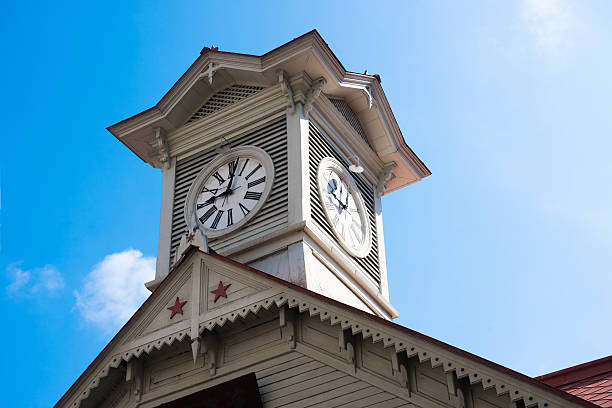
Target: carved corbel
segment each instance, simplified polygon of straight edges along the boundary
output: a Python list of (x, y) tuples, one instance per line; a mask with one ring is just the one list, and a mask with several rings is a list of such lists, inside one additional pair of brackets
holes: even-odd
[(305, 102), (303, 106), (303, 117), (307, 117), (310, 111), (315, 100), (317, 99), (324, 88), (326, 83), (325, 79), (321, 77), (314, 82), (308, 91), (306, 95)]
[(291, 114), (295, 112), (295, 107), (294, 96), (293, 91), (290, 85), (285, 72), (279, 69), (276, 73), (278, 77), (278, 81), (281, 87), (281, 90), (287, 99), (288, 104), (288, 108), (292, 109), (291, 110)]
[(137, 358), (133, 358), (127, 363), (126, 376), (126, 382), (131, 383), (131, 389), (136, 401), (140, 401), (142, 397), (144, 380), (144, 371), (143, 364), (141, 360)]
[(164, 129), (160, 127), (156, 127), (153, 129), (154, 135), (154, 148), (157, 153), (158, 159), (166, 169), (170, 167), (170, 159), (169, 148), (167, 143), (166, 134)]
[(282, 332), (282, 335), (286, 340), (289, 345), (290, 349), (295, 349), (296, 345), (296, 331), (297, 325), (295, 313), (290, 309), (289, 309), (287, 305), (283, 305), (279, 310), (279, 321)]
[(383, 171), (378, 180), (376, 191), (377, 197), (381, 197), (384, 193), (386, 186), (386, 184), (392, 177), (397, 163), (393, 162), (388, 164), (384, 167)]
[(216, 376), (216, 358), (218, 343), (217, 335), (213, 332), (207, 332), (203, 337), (203, 341), (201, 342), (202, 348), (202, 354), (205, 354), (205, 367), (209, 369), (211, 376)]

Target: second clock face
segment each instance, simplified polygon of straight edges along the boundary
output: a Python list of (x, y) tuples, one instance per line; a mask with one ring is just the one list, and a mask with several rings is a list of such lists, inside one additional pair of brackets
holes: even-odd
[(351, 177), (340, 163), (331, 158), (325, 158), (319, 168), (318, 177), (319, 191), (326, 217), (341, 245), (353, 256), (362, 257), (366, 256), (370, 249), (371, 243), (370, 230), (362, 198)]
[(188, 226), (192, 220), (196, 222), (206, 235), (213, 237), (225, 234), (235, 230), (248, 221), (263, 205), (271, 189), (274, 177), (274, 170), (271, 159), (262, 149), (242, 147), (234, 149), (229, 153), (214, 160), (208, 167), (203, 170), (194, 183), (188, 195), (186, 215), (193, 218), (187, 220)]

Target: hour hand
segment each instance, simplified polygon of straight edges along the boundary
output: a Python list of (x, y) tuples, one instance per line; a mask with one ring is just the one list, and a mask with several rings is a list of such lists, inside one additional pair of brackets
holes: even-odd
[(208, 199), (201, 204), (197, 204), (197, 209), (202, 208), (215, 203), (217, 196), (213, 196)]

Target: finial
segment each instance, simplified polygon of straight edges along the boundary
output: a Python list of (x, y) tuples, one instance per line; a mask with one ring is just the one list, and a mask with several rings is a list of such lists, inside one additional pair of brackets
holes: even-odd
[(214, 46), (208, 47), (205, 46), (201, 51), (200, 55), (210, 52), (217, 52), (219, 51), (218, 47)]

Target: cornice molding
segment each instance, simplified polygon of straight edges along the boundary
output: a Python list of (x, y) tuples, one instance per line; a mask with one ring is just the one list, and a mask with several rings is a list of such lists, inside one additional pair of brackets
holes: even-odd
[[(261, 85), (270, 86), (275, 84), (288, 101), (290, 109), (295, 109), (295, 103), (303, 102), (303, 113), (305, 117), (311, 112), (323, 87), (329, 88), (332, 95), (336, 92), (345, 93), (352, 89), (362, 94), (368, 110), (376, 109), (386, 130), (384, 138), (390, 138), (389, 151), (379, 151), (381, 155), (395, 154), (394, 158), (380, 156), (383, 162), (396, 161), (399, 170), (410, 168), (415, 176), (399, 177), (402, 185), (392, 187), (397, 188), (415, 181), (431, 173), (405, 143), (379, 82), (374, 76), (346, 71), (340, 62), (323, 39), (316, 31), (312, 31), (260, 56), (217, 51), (206, 52), (199, 56), (181, 77), (153, 108), (109, 127), (108, 130), (121, 140), (145, 161), (155, 166), (148, 154), (142, 152), (142, 139), (150, 139), (154, 137), (141, 132), (145, 127), (160, 127), (166, 129), (171, 135), (177, 128), (184, 112), (178, 106), (183, 99), (189, 100), (188, 105), (192, 104), (199, 92), (209, 92), (217, 82), (217, 76), (222, 75), (225, 79), (234, 77), (241, 72)], [(296, 63), (309, 71), (310, 76), (320, 78), (314, 81), (315, 86), (309, 90), (297, 91), (292, 81), (288, 81), (289, 69), (294, 76)], [(193, 89), (199, 81), (207, 82), (207, 86), (199, 85), (197, 89)]]

